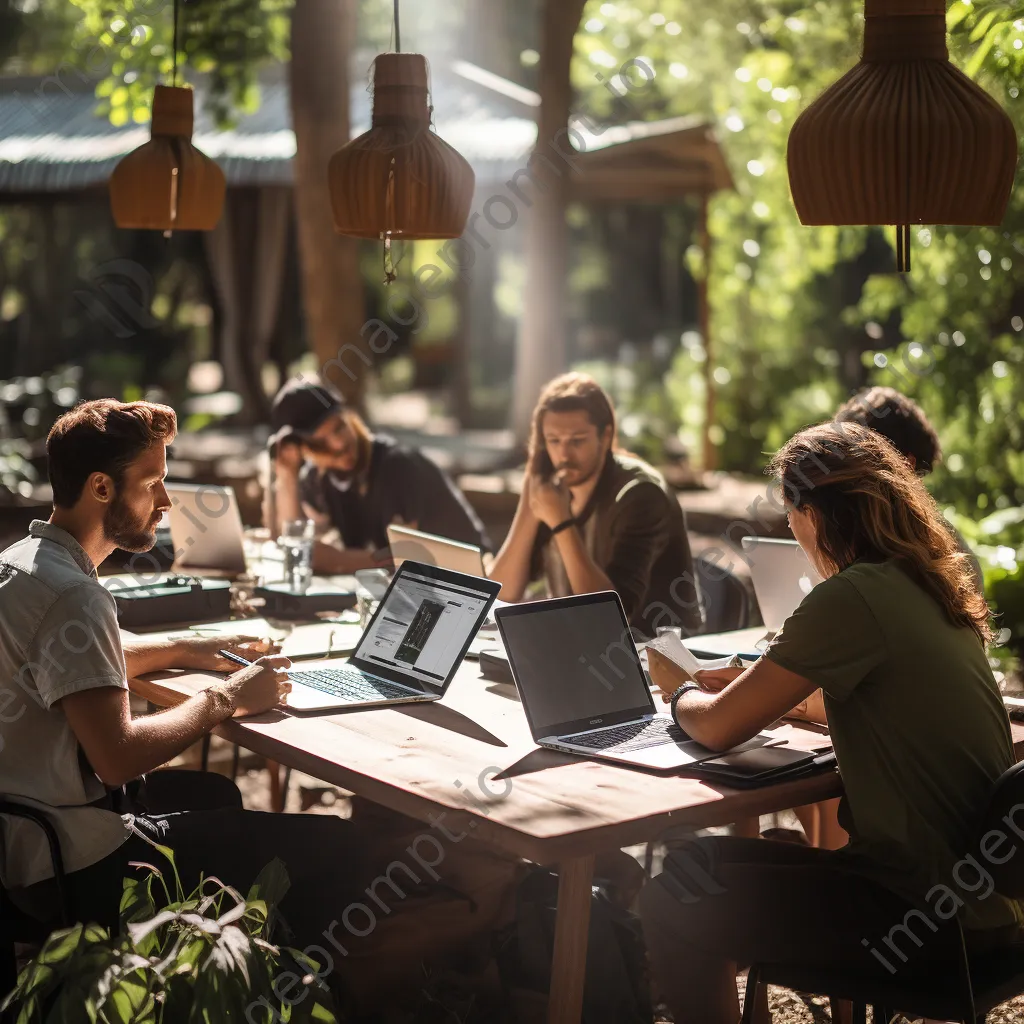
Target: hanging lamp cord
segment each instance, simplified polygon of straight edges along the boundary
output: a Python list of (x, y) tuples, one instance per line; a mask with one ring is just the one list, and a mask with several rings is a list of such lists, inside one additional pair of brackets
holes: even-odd
[(173, 21), (172, 64), (172, 86), (177, 86), (177, 69), (179, 8), (178, 0), (174, 0), (172, 12)]

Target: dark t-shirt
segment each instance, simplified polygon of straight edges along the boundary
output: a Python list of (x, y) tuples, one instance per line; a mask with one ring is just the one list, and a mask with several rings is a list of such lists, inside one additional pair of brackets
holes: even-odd
[(914, 902), (939, 909), (941, 886), (949, 887), (963, 905), (958, 912), (968, 928), (1004, 927), (1020, 919), (1018, 904), (974, 886), (977, 873), (961, 884), (956, 866), (997, 777), (1015, 762), (1009, 724), (984, 648), (973, 630), (952, 623), (938, 602), (893, 560), (878, 563), (858, 562), (816, 586), (784, 624), (764, 653), (768, 659), (822, 687), (828, 724), (846, 792), (839, 819), (851, 836), (850, 844), (840, 852), (850, 868), (877, 881)]
[[(611, 452), (589, 502), (576, 519), (590, 557), (607, 574), (620, 597), (630, 626), (649, 638), (661, 627), (681, 627), (684, 635), (698, 633), (703, 623), (683, 512), (675, 494), (656, 470), (635, 456)], [(549, 528), (541, 524), (535, 543), (532, 561), (532, 578), (544, 577), (551, 597), (569, 596), (573, 592), (563, 563)]]
[(300, 500), (328, 518), (340, 534), (346, 549), (380, 549), (388, 546), (387, 527), (398, 520), (421, 531), (490, 550), (490, 544), (480, 520), (463, 495), (443, 471), (418, 451), (404, 447), (388, 437), (378, 435), (373, 438), (368, 468), (358, 478), (344, 477), (331, 471), (322, 472), (309, 462), (301, 469), (299, 484)]

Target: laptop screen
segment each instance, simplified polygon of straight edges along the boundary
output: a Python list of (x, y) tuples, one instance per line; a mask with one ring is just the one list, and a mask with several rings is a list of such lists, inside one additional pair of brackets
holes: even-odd
[(480, 626), (497, 588), (490, 581), (480, 580), (480, 589), (474, 589), (472, 577), (463, 577), (456, 583), (408, 570), (403, 566), (397, 573), (389, 591), (360, 641), (353, 658), (367, 670), (382, 669), (390, 676), (400, 675), (403, 682), (415, 682), (437, 691), (441, 689), (460, 661), (463, 652)]
[(496, 616), (535, 739), (633, 719), (656, 711), (619, 600), (615, 594), (602, 593), (540, 602), (498, 609)]

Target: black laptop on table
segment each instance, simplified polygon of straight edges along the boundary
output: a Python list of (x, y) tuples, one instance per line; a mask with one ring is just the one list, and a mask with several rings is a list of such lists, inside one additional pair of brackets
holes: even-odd
[(539, 746), (647, 768), (675, 769), (718, 755), (689, 738), (666, 713), (658, 712), (640, 662), (619, 597), (614, 591), (596, 593), (501, 607), (494, 612), (535, 743)]
[(726, 752), (714, 752), (692, 740), (667, 715), (656, 710), (619, 597), (612, 591), (501, 607), (494, 611), (534, 741), (540, 746), (637, 767), (662, 770), (676, 770), (735, 788), (763, 785), (833, 768), (835, 755), (780, 746), (782, 738), (763, 732)]
[(361, 707), (376, 707), (413, 702), (435, 701), (443, 697), (502, 586), (497, 582), (406, 560), (395, 574), (374, 615), (364, 631), (352, 657), (344, 661), (335, 660), (289, 670), (292, 687), (286, 706), (295, 711), (316, 711)]

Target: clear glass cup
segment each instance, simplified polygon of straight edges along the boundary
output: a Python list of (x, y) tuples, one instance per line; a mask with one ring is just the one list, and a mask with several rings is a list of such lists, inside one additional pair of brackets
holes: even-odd
[(371, 593), (360, 584), (357, 584), (356, 590), (357, 604), (356, 608), (359, 618), (359, 624), (361, 628), (365, 630), (377, 609), (379, 602)]
[(312, 555), (315, 533), (315, 523), (308, 518), (284, 521), (278, 542), (283, 554), (283, 580), (293, 592), (302, 593), (307, 590), (312, 579)]

